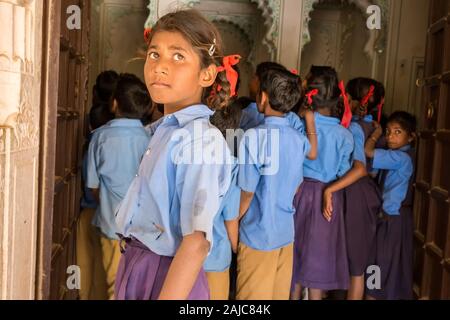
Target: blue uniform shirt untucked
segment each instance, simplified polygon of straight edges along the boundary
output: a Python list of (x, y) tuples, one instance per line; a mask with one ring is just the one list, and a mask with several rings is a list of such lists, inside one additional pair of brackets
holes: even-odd
[(413, 162), (407, 152), (411, 147), (408, 145), (398, 150), (390, 150), (376, 149), (374, 154), (373, 163), (374, 169), (384, 170), (388, 171), (382, 187), (383, 192), (383, 208), (384, 212), (390, 215), (400, 215), (400, 210), (402, 203), (406, 197), (409, 185), (410, 179), (413, 173)]
[(220, 131), (209, 122), (209, 118), (213, 113), (206, 105), (194, 105), (165, 116), (147, 129), (152, 135), (150, 143), (141, 163), (138, 175), (133, 181), (126, 196), (122, 202), (116, 216), (119, 232), (123, 236), (136, 238), (157, 254), (165, 256), (174, 256), (183, 238), (197, 231), (204, 232), (211, 248), (213, 244), (213, 221), (220, 207), (222, 200), (230, 185), (233, 163), (230, 151)]
[(114, 215), (116, 208), (125, 195), (131, 183), (137, 172), (140, 162), (149, 142), (149, 135), (145, 130), (140, 120), (130, 119), (115, 119), (94, 131), (88, 150), (87, 171), (87, 188), (100, 189), (100, 204), (93, 219), (93, 224), (99, 228), (105, 236), (111, 239), (118, 239)]
[(306, 137), (292, 127), (286, 117), (266, 117), (263, 124), (254, 129), (247, 131), (242, 140), (239, 151), (239, 160), (240, 166), (238, 176), (238, 185), (244, 191), (255, 193), (247, 212), (240, 222), (240, 241), (253, 249), (267, 251), (283, 247), (293, 242), (294, 238), (294, 224), (293, 217), (294, 211), (293, 200), (297, 189), (303, 180), (303, 162), (311, 146)]
[(239, 215), (240, 197), (241, 190), (237, 185), (238, 166), (236, 158), (235, 160), (235, 164), (232, 171), (232, 177), (229, 189), (222, 201), (219, 211), (214, 220), (213, 233), (214, 244), (209, 255), (204, 264), (204, 270), (208, 272), (222, 272), (229, 268), (231, 261), (231, 245), (225, 225), (225, 221), (229, 221), (237, 219)]
[(312, 160), (306, 159), (304, 163), (304, 176), (310, 178), (326, 183), (336, 180), (344, 175), (352, 166), (351, 156), (353, 151), (354, 145), (353, 137), (349, 130), (340, 125), (340, 120), (336, 118), (324, 116), (316, 112), (315, 115), (315, 122), (317, 134), (318, 146), (318, 156), (316, 160)]

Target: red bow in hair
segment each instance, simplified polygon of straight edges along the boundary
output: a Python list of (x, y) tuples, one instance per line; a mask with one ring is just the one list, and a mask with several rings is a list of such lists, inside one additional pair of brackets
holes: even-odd
[(308, 105), (312, 105), (313, 102), (312, 98), (319, 93), (319, 90), (318, 89), (314, 89), (310, 91), (305, 95), (307, 99), (308, 103)]
[(290, 72), (295, 75), (299, 75), (299, 73), (297, 69), (291, 69)]
[[(219, 66), (217, 69), (219, 73), (220, 72), (226, 71), (226, 77), (228, 81), (230, 84), (230, 89), (231, 93), (230, 96), (233, 97), (236, 95), (236, 88), (238, 80), (239, 75), (237, 71), (231, 67), (237, 64), (238, 64), (241, 58), (241, 56), (237, 55), (228, 55), (230, 56), (225, 56), (223, 59), (223, 66)], [(219, 85), (218, 84), (217, 89), (219, 91), (223, 88)]]
[(377, 119), (378, 123), (380, 123), (382, 114), (382, 110), (385, 102), (385, 98), (383, 96), (379, 104), (377, 105), (378, 113)]
[(363, 98), (360, 103), (361, 103), (361, 106), (366, 107), (368, 104), (371, 97), (373, 96), (375, 88), (373, 85), (371, 85), (369, 91), (365, 97), (363, 97)]
[(152, 28), (145, 28), (144, 31), (144, 41), (148, 42), (149, 36), (152, 30)]
[(344, 82), (342, 80), (339, 84), (339, 88), (341, 92), (341, 96), (343, 97), (344, 103), (345, 108), (341, 123), (345, 128), (348, 128), (351, 122), (352, 116), (351, 108), (350, 105), (347, 94), (346, 94)]

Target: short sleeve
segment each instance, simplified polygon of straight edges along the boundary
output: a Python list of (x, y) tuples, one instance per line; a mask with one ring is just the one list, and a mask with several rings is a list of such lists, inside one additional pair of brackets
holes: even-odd
[[(222, 200), (229, 187), (231, 178), (231, 164), (227, 162), (226, 156), (222, 154), (223, 159), (212, 159), (213, 161), (198, 163), (192, 163), (182, 162), (177, 164), (176, 173), (176, 185), (177, 191), (180, 201), (180, 224), (182, 235), (185, 236), (193, 233), (197, 231), (204, 232), (212, 248), (212, 241), (213, 223), (215, 216), (218, 212)], [(211, 140), (207, 141), (199, 139), (199, 141), (191, 143), (183, 147), (184, 151), (188, 153), (192, 152), (195, 153), (213, 152), (214, 147), (210, 148), (212, 143), (227, 144), (222, 137), (223, 141)]]
[(393, 150), (375, 149), (373, 161), (373, 168), (376, 169), (393, 170), (397, 170), (409, 164), (410, 162), (410, 158), (407, 153), (399, 150)]
[(365, 146), (365, 141), (364, 133), (360, 125), (356, 124), (357, 123), (352, 123), (349, 129), (353, 136), (354, 142), (354, 149), (352, 157), (353, 162), (354, 161), (358, 161), (366, 165)]
[(225, 204), (223, 212), (224, 220), (227, 221), (235, 220), (239, 215), (240, 199), (241, 189), (237, 186), (236, 182), (238, 181), (234, 181), (230, 187), (226, 197), (224, 200)]
[(340, 159), (340, 163), (337, 175), (340, 177), (344, 176), (351, 168), (352, 164), (351, 158), (354, 148), (354, 141), (352, 136), (349, 131), (345, 132), (349, 135), (343, 135), (344, 143), (341, 148), (340, 153), (341, 154)]
[(255, 192), (260, 179), (261, 175), (262, 164), (259, 163), (259, 153), (257, 139), (258, 132), (254, 129), (251, 129), (246, 132), (241, 141), (238, 154), (239, 158), (239, 162), (238, 185), (243, 191), (250, 192)]
[(94, 135), (90, 143), (89, 144), (87, 158), (86, 187), (93, 189), (99, 189), (99, 179), (100, 179), (98, 171), (98, 160), (99, 162), (98, 156), (99, 152), (98, 135)]
[(305, 128), (303, 121), (300, 118), (299, 116), (292, 112), (289, 112), (287, 115), (288, 120), (291, 127), (299, 132), (303, 135), (306, 135)]

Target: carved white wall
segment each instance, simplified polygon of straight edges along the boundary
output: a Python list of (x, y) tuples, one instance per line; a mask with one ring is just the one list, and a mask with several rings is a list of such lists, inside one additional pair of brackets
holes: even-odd
[(2, 32), (0, 43), (0, 119), (0, 281), (0, 299), (33, 299), (35, 295), (36, 241), (37, 218), (39, 141), (39, 130), (42, 33), (42, 1), (0, 0), (0, 28)]

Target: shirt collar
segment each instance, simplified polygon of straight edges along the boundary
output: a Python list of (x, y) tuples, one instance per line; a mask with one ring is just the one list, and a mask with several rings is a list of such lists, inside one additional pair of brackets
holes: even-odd
[(264, 118), (264, 123), (267, 124), (280, 125), (285, 126), (289, 125), (289, 122), (286, 116), (282, 117), (270, 116), (268, 116)]
[(408, 144), (404, 146), (399, 149), (401, 151), (407, 152), (408, 151), (411, 149), (411, 145), (409, 144)]
[(137, 119), (119, 118), (118, 119), (114, 119), (109, 121), (107, 125), (107, 126), (112, 127), (142, 127), (143, 125), (141, 121), (142, 120)]
[(319, 113), (320, 112), (315, 112), (315, 120), (323, 123), (338, 124), (339, 124), (341, 120), (337, 118), (329, 116), (324, 116)]
[(182, 127), (188, 123), (197, 119), (202, 118), (208, 118), (215, 113), (210, 108), (203, 104), (199, 104), (197, 105), (193, 105), (180, 110), (172, 114), (164, 116), (163, 121), (170, 120), (174, 117), (178, 122), (179, 126)]

